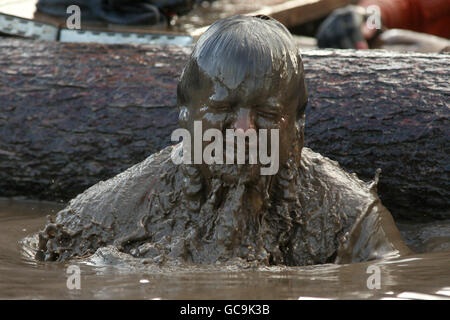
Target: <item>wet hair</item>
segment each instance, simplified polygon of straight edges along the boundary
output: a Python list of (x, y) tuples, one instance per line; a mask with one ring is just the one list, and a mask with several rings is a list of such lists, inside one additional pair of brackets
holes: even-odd
[(276, 85), (281, 81), (285, 83), (295, 80), (299, 81), (300, 99), (296, 118), (302, 118), (307, 101), (307, 94), (304, 76), (303, 65), (299, 51), (294, 42), (291, 34), (281, 23), (274, 19), (263, 15), (253, 16), (236, 15), (232, 17), (217, 21), (210, 26), (200, 37), (181, 76), (178, 86), (178, 106), (188, 104), (190, 99), (189, 94), (190, 90), (200, 89), (199, 84), (200, 73), (206, 74), (211, 79), (220, 83), (229, 89), (235, 89), (245, 80), (247, 85), (257, 88)]

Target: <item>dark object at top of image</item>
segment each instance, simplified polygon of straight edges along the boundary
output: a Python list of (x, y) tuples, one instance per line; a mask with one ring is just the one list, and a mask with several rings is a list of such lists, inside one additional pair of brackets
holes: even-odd
[(37, 4), (37, 9), (46, 14), (58, 16), (67, 16), (67, 7), (71, 5), (76, 5), (80, 7), (83, 19), (94, 20), (102, 20), (110, 23), (130, 25), (137, 24), (157, 24), (162, 22), (174, 15), (182, 15), (190, 11), (194, 7), (195, 0), (134, 0), (136, 1), (123, 0), (39, 0)]

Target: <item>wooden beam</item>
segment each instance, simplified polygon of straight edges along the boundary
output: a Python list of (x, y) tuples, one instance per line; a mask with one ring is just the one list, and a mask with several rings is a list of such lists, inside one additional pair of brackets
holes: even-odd
[[(288, 28), (292, 27), (321, 18), (332, 12), (335, 9), (352, 3), (352, 0), (290, 0), (272, 5), (263, 5), (259, 10), (248, 12), (239, 10), (233, 13), (228, 15), (229, 16), (236, 14), (242, 14), (254, 16), (260, 14), (270, 16), (284, 24)], [(190, 32), (190, 35), (194, 37), (198, 37), (210, 26), (204, 26)]]
[(351, 0), (291, 0), (277, 5), (264, 7), (257, 11), (250, 14), (252, 15), (263, 14), (274, 18), (282, 23), (287, 27), (292, 27), (324, 17), (335, 9), (347, 5), (351, 3)]

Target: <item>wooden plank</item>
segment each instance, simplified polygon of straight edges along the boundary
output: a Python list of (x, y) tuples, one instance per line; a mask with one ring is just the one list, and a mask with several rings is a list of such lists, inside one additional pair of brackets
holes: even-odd
[[(248, 7), (237, 9), (232, 12), (227, 12), (221, 16), (221, 18), (237, 14), (256, 15), (260, 14), (270, 16), (276, 19), (289, 28), (324, 17), (335, 9), (352, 3), (352, 0), (290, 0), (288, 1), (282, 1), (277, 3), (271, 2), (270, 5), (266, 4), (266, 5), (258, 1), (252, 1), (256, 10), (253, 10)], [(194, 37), (200, 36), (210, 25), (206, 25), (190, 31), (190, 35)]]
[(349, 0), (292, 0), (273, 6), (264, 7), (255, 12), (251, 13), (252, 15), (261, 14), (273, 17), (282, 23), (288, 28), (318, 19), (325, 16), (335, 9), (349, 4), (353, 1)]
[(38, 0), (15, 0), (17, 1), (9, 0), (0, 0), (0, 12), (11, 15), (17, 16), (23, 18), (29, 19), (33, 19), (36, 8), (35, 6)]

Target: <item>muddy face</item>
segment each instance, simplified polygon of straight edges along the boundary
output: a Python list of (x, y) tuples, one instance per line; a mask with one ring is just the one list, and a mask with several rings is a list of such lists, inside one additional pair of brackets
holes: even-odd
[[(203, 163), (199, 166), (204, 176), (208, 178), (215, 177), (221, 177), (229, 183), (254, 183), (261, 179), (261, 163), (249, 164), (248, 160), (250, 139), (246, 139), (246, 163), (241, 165), (235, 164), (226, 164), (227, 157), (235, 157), (237, 153), (236, 141), (233, 145), (233, 154), (227, 154), (226, 145), (227, 129), (240, 130), (245, 133), (250, 129), (254, 129), (258, 140), (260, 129), (267, 129), (267, 151), (279, 153), (279, 162), (285, 164), (293, 147), (293, 141), (296, 137), (296, 112), (299, 92), (297, 82), (281, 83), (262, 88), (249, 89), (251, 80), (244, 81), (237, 89), (227, 88), (202, 73), (199, 78), (200, 87), (204, 89), (193, 92), (190, 104), (185, 107), (190, 115), (190, 118), (186, 124), (194, 136), (193, 127), (194, 121), (201, 121), (203, 134), (210, 129), (218, 129), (224, 137), (223, 164), (216, 164), (208, 165)], [(271, 129), (278, 129), (279, 135), (275, 145), (271, 144)], [(203, 150), (209, 142), (203, 141)], [(262, 146), (258, 145), (258, 150)]]
[[(297, 121), (302, 118), (306, 96), (301, 59), (297, 49), (293, 44), (287, 31), (275, 21), (248, 17), (241, 20), (235, 18), (232, 23), (225, 23), (209, 30), (200, 38), (188, 64), (183, 73), (178, 90), (178, 97), (181, 125), (195, 135), (194, 123), (201, 120), (203, 133), (210, 129), (218, 129), (224, 138), (224, 162), (236, 154), (236, 147), (233, 143), (234, 154), (227, 153), (226, 142), (227, 129), (238, 130), (243, 133), (253, 129), (258, 137), (261, 129), (266, 129), (268, 134), (266, 150), (277, 153), (279, 164), (284, 165), (295, 150), (299, 155), (303, 143), (299, 139), (301, 129)], [(202, 164), (197, 166), (207, 182), (212, 178), (220, 178), (227, 184), (265, 185), (274, 179), (261, 175), (261, 161), (249, 165), (248, 154), (250, 139), (246, 139), (246, 164)], [(275, 128), (280, 136), (271, 144), (271, 132)], [(208, 145), (209, 141), (203, 141), (203, 150)], [(262, 33), (255, 32), (256, 28), (262, 28)]]

